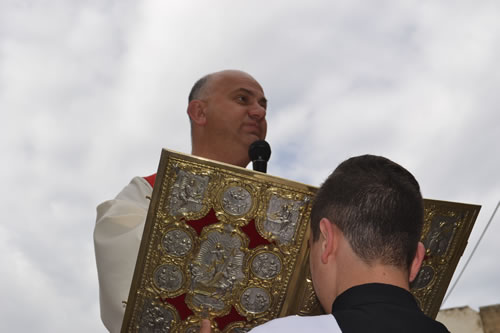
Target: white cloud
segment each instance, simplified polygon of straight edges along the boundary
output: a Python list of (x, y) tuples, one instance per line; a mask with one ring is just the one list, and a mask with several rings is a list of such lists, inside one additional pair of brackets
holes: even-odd
[[(237, 68), (248, 71), (261, 82), (269, 99), (269, 138), (273, 151), (268, 173), (317, 186), (344, 158), (363, 153), (383, 154), (409, 168), (417, 177), (427, 198), (484, 204), (466, 251), (475, 243), (500, 197), (500, 182), (496, 176), (500, 161), (496, 147), (500, 139), (498, 112), (500, 75), (495, 69), (500, 53), (500, 24), (495, 16), (500, 6), (496, 1), (412, 2), (381, 1), (369, 3), (359, 1), (291, 3), (287, 1), (240, 3), (227, 0), (216, 3), (148, 1), (137, 3), (130, 1), (59, 2), (9, 1), (0, 3), (0, 113), (3, 117), (0, 146), (4, 163), (0, 164), (1, 194), (6, 210), (1, 230), (2, 293), (11, 306), (0, 316), (1, 331), (21, 330), (47, 332), (104, 330), (99, 321), (97, 285), (92, 240), (96, 204), (114, 196), (134, 175), (148, 175), (156, 170), (162, 146), (189, 153), (189, 125), (185, 111), (189, 89), (201, 75), (224, 68)], [(446, 306), (472, 305), (476, 307), (499, 302), (498, 271), (494, 256), (500, 249), (493, 236), (499, 231), (495, 220)], [(25, 320), (24, 313), (29, 313), (31, 323)]]

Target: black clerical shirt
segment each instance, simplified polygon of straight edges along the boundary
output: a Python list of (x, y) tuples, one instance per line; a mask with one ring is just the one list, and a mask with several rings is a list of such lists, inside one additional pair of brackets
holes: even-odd
[(332, 306), (332, 313), (341, 329), (343, 333), (362, 333), (366, 332), (375, 333), (444, 333), (449, 332), (444, 325), (426, 316), (419, 308), (412, 294), (406, 290), (395, 286), (386, 284), (373, 283), (353, 287), (347, 290), (337, 297)]

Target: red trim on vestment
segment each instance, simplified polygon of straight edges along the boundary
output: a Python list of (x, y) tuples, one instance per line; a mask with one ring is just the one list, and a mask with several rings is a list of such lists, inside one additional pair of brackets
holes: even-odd
[(155, 174), (145, 177), (142, 177), (152, 186), (150, 187), (154, 187), (154, 185), (156, 177), (157, 174), (155, 172)]

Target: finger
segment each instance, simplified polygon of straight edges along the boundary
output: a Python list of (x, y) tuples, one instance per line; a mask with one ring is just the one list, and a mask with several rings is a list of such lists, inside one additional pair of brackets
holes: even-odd
[(211, 331), (211, 324), (209, 320), (207, 319), (202, 319), (201, 323), (200, 332), (201, 333), (210, 333)]

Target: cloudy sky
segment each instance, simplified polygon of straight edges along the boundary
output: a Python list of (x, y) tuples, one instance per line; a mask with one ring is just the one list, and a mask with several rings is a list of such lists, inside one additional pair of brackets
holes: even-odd
[[(186, 115), (187, 95), (194, 81), (206, 73), (228, 68), (242, 69), (252, 74), (262, 85), (268, 98), (268, 140), (274, 150), (267, 173), (317, 186), (344, 158), (365, 153), (384, 155), (407, 167), (420, 181), (424, 197), (483, 205), (466, 251), (458, 267), (459, 271), (486, 225), (500, 197), (499, 115), (500, 3), (496, 0), (460, 1), (353, 1), (260, 1), (242, 2), (231, 0), (200, 1), (0, 0), (0, 140), (3, 217), (0, 226), (0, 289), (1, 299), (0, 332), (105, 332), (99, 318), (98, 289), (92, 237), (96, 205), (115, 196), (134, 176), (155, 173), (162, 147), (190, 153), (189, 123)], [(500, 219), (497, 215), (453, 293), (442, 307), (469, 306), (475, 308), (500, 302), (500, 268), (498, 264)]]

